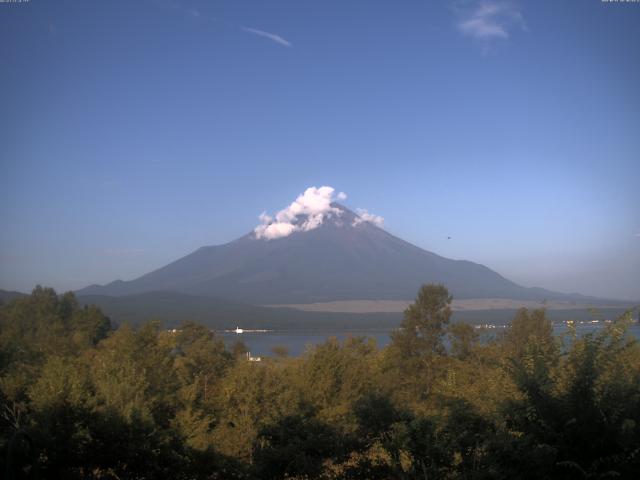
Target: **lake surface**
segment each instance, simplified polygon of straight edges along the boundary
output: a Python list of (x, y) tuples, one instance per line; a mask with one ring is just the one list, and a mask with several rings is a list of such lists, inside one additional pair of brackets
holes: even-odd
[[(247, 332), (240, 334), (225, 332), (217, 333), (224, 339), (225, 343), (230, 346), (236, 341), (242, 341), (246, 345), (252, 356), (273, 356), (272, 349), (277, 346), (285, 346), (288, 350), (290, 356), (297, 356), (301, 354), (310, 346), (322, 343), (333, 336), (341, 340), (351, 337), (365, 337), (374, 339), (379, 347), (385, 347), (390, 341), (390, 335), (393, 329), (348, 330), (278, 330), (257, 333)], [(575, 326), (579, 336), (596, 332), (604, 328), (605, 324), (580, 323)], [(504, 330), (504, 326), (483, 330), (483, 337), (489, 338)], [(634, 323), (628, 331), (640, 340), (640, 324)], [(563, 324), (556, 324), (553, 329), (557, 336), (567, 331), (567, 326)]]

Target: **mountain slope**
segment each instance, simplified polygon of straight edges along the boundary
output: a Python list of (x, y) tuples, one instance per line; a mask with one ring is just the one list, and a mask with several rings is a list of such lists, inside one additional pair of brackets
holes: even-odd
[(131, 281), (116, 281), (104, 286), (91, 286), (79, 291), (79, 296), (92, 294), (118, 296), (154, 291), (170, 291), (201, 296), (212, 296), (253, 304), (269, 304), (306, 303), (353, 299), (409, 299), (414, 297), (420, 285), (430, 282), (444, 283), (456, 298), (481, 298), (540, 299), (562, 298), (567, 296), (540, 289), (527, 289), (512, 282), (486, 267), (472, 262), (448, 259), (419, 248), (361, 219), (353, 212), (338, 204), (332, 204), (341, 213), (326, 220), (317, 228), (270, 240), (258, 238), (252, 233), (224, 245), (204, 247), (174, 262)]

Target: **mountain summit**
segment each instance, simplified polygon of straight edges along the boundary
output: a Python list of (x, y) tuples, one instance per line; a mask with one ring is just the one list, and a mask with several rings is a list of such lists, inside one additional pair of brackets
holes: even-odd
[(116, 281), (104, 286), (94, 285), (78, 291), (80, 295), (94, 294), (120, 296), (156, 291), (169, 291), (234, 300), (255, 304), (288, 304), (360, 299), (401, 300), (413, 298), (422, 284), (431, 282), (444, 283), (456, 298), (501, 298), (531, 300), (562, 298), (566, 296), (541, 289), (522, 287), (508, 280), (485, 266), (473, 262), (448, 259), (422, 249), (392, 235), (379, 227), (382, 219), (362, 210), (360, 215), (335, 202), (329, 202), (320, 209), (291, 208), (281, 211), (273, 218), (265, 214), (261, 215), (261, 225), (243, 237), (224, 245), (203, 247), (176, 261), (131, 281)]

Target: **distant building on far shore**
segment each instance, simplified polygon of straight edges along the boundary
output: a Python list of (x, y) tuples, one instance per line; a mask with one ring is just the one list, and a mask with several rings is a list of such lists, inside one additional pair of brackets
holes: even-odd
[(261, 357), (255, 357), (251, 356), (250, 352), (248, 352), (246, 353), (247, 357), (247, 360), (251, 362), (259, 362), (261, 361)]

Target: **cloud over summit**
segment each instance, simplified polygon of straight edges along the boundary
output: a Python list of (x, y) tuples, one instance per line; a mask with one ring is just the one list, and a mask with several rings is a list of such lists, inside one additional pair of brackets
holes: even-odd
[[(296, 232), (306, 232), (319, 227), (327, 219), (341, 216), (342, 212), (339, 208), (332, 206), (333, 202), (346, 200), (347, 196), (344, 192), (336, 192), (332, 186), (322, 186), (318, 187), (309, 187), (301, 194), (287, 207), (279, 211), (274, 217), (264, 212), (259, 216), (260, 224), (254, 228), (255, 238), (269, 240), (288, 236)], [(382, 217), (371, 214), (363, 209), (357, 209), (358, 216), (354, 221), (352, 227), (365, 222), (369, 222), (381, 227), (384, 221)]]

